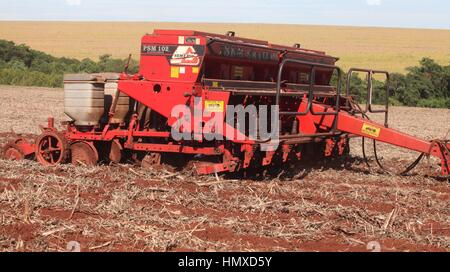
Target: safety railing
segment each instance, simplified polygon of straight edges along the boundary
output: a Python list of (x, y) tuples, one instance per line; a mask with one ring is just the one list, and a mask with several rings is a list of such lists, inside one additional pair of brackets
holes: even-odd
[[(293, 63), (302, 65), (306, 66), (310, 68), (309, 87), (307, 98), (307, 105), (305, 110), (300, 112), (297, 111), (293, 112), (283, 111), (279, 112), (280, 117), (288, 115), (293, 116), (302, 116), (306, 115), (310, 113), (314, 115), (327, 116), (333, 115), (335, 116), (332, 128), (330, 132), (325, 135), (323, 133), (316, 135), (321, 136), (334, 135), (336, 131), (337, 126), (340, 107), (340, 102), (342, 79), (342, 70), (337, 66), (318, 63), (304, 61), (296, 59), (291, 59), (287, 58), (282, 60), (279, 66), (276, 88), (276, 99), (275, 104), (279, 107), (282, 88), (282, 77), (283, 71), (287, 63)], [(334, 110), (330, 111), (318, 112), (314, 112), (312, 105), (313, 105), (314, 95), (315, 77), (316, 69), (321, 68), (331, 69), (338, 72), (338, 81), (336, 98), (335, 103)], [(288, 135), (290, 139), (297, 136), (301, 137), (305, 135)], [(316, 136), (314, 135), (307, 135), (310, 136)]]
[[(385, 119), (384, 123), (385, 127), (388, 127), (389, 107), (389, 100), (390, 80), (390, 76), (389, 72), (385, 71), (357, 68), (351, 68), (347, 74), (346, 95), (348, 97), (350, 96), (351, 80), (353, 73), (366, 73), (368, 81), (367, 87), (367, 91), (366, 104), (365, 109), (361, 112), (365, 114), (366, 112), (374, 113), (385, 113)], [(386, 86), (385, 93), (386, 91), (385, 98), (384, 109), (378, 110), (373, 109), (373, 76), (376, 74), (384, 74), (386, 77)]]

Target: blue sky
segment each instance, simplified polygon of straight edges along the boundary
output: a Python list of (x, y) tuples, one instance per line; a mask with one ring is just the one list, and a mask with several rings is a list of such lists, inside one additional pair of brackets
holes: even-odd
[(155, 1), (147, 0), (0, 0), (0, 20), (58, 20), (81, 21), (162, 21), (185, 22), (224, 22), (247, 23), (277, 23), (300, 24), (335, 25), (372, 26), (421, 28), (435, 28), (450, 29), (450, 1), (446, 0), (285, 0), (161, 0)]

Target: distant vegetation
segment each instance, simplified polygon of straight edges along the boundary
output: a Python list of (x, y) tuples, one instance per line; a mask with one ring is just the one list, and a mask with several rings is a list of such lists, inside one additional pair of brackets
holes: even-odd
[[(112, 72), (123, 72), (127, 59), (115, 59), (108, 55), (102, 55), (97, 62), (87, 58), (82, 60), (67, 58), (58, 58), (42, 52), (34, 50), (25, 45), (17, 45), (10, 41), (0, 40), (0, 84), (30, 86), (58, 87), (62, 87), (63, 73), (83, 73)], [(137, 65), (136, 61), (130, 61), (129, 72), (137, 72)]]
[[(407, 68), (407, 74), (401, 74), (397, 73), (391, 74), (389, 98), (391, 105), (398, 105), (423, 107), (438, 108), (450, 108), (450, 65), (446, 66), (442, 66), (438, 64), (433, 60), (428, 58), (423, 58), (420, 62), (418, 66)], [(367, 82), (356, 74), (352, 77), (351, 86), (351, 93), (356, 95), (360, 103), (365, 102), (367, 91)], [(382, 105), (385, 100), (385, 82), (375, 80), (373, 86), (373, 103)]]
[[(66, 58), (58, 58), (42, 52), (34, 50), (25, 45), (17, 45), (10, 41), (0, 40), (0, 84), (11, 85), (54, 87), (61, 87), (64, 73), (85, 73), (108, 72), (122, 72), (126, 63), (127, 59), (115, 59), (108, 55), (102, 55), (97, 62), (87, 58), (82, 60)], [(425, 58), (420, 61), (419, 66), (408, 68), (406, 74), (391, 74), (390, 104), (397, 105), (442, 108), (450, 108), (450, 66), (441, 66), (431, 59)], [(367, 84), (364, 79), (355, 74), (351, 81), (351, 93), (355, 95), (361, 103), (365, 101)], [(374, 102), (381, 105), (384, 98), (384, 83), (380, 81), (374, 81)], [(129, 72), (133, 73), (138, 71), (138, 63), (133, 59), (130, 64)]]

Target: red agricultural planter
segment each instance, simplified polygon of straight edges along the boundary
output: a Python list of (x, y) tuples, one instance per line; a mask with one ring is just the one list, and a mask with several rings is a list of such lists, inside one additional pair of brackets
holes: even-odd
[[(19, 138), (4, 147), (3, 156), (10, 159), (34, 158), (43, 165), (52, 165), (69, 162), (86, 165), (93, 165), (100, 162), (122, 162), (128, 160), (139, 162), (143, 165), (159, 164), (166, 159), (181, 162), (197, 161), (194, 165), (197, 172), (203, 174), (222, 172), (234, 172), (265, 167), (275, 168), (302, 159), (306, 153), (328, 157), (340, 157), (348, 155), (350, 137), (362, 137), (416, 151), (422, 156), (403, 173), (412, 169), (424, 155), (438, 157), (441, 161), (441, 175), (450, 175), (450, 143), (444, 140), (426, 141), (389, 128), (388, 120), (389, 72), (364, 69), (351, 69), (347, 74), (348, 81), (355, 72), (368, 74), (367, 104), (364, 109), (354, 102), (348, 88), (342, 91), (343, 71), (335, 65), (338, 59), (319, 51), (304, 49), (297, 44), (292, 47), (277, 45), (262, 41), (236, 37), (232, 31), (222, 35), (187, 30), (155, 30), (153, 34), (143, 36), (141, 44), (140, 72), (131, 76), (126, 71), (121, 74), (65, 75), (65, 112), (73, 121), (64, 123), (65, 129), (59, 132), (55, 127), (53, 119), (49, 118), (48, 124), (34, 141)], [(372, 80), (374, 74), (386, 75), (386, 102), (383, 110), (375, 110), (372, 104), (373, 91)], [(385, 114), (385, 124), (379, 124), (368, 119), (367, 112)], [(264, 124), (272, 131), (269, 137), (262, 137), (260, 132)], [(277, 109), (275, 115), (260, 113), (264, 107)], [(245, 112), (243, 119), (235, 116)], [(333, 85), (333, 76), (338, 83)]]

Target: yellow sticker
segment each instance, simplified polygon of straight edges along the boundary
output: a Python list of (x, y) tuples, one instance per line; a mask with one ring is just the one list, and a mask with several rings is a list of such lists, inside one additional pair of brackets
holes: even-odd
[(171, 78), (179, 78), (179, 67), (176, 67), (172, 66), (171, 69)]
[(362, 128), (361, 132), (367, 135), (369, 135), (378, 138), (380, 134), (381, 130), (380, 128), (376, 127), (366, 123), (364, 123)]
[(240, 66), (234, 66), (234, 77), (237, 77), (242, 78), (244, 74), (244, 68)]
[(212, 82), (212, 87), (215, 88), (219, 88), (219, 82), (214, 82), (216, 81)]
[(199, 72), (199, 68), (197, 67), (192, 67), (192, 73), (194, 74), (198, 74)]
[(224, 101), (217, 101), (209, 100), (205, 100), (205, 111), (210, 112), (224, 112)]

